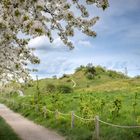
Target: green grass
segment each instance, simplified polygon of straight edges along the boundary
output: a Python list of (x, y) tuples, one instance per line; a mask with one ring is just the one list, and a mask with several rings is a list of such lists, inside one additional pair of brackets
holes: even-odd
[[(57, 130), (61, 134), (67, 136), (67, 140), (91, 140), (93, 136), (95, 139), (95, 125), (94, 121), (90, 122), (83, 122), (76, 118), (75, 119), (75, 126), (72, 130), (70, 126), (71, 119), (70, 116), (65, 116), (65, 118), (60, 117), (56, 120), (54, 114), (48, 113), (47, 118), (44, 118), (41, 112), (41, 108), (44, 106), (53, 111), (58, 110), (63, 113), (69, 113), (73, 111), (78, 115), (85, 118), (92, 118), (96, 116), (94, 115), (99, 115), (101, 120), (112, 123), (122, 125), (140, 125), (140, 78), (130, 78), (123, 75), (119, 73), (107, 71), (101, 72), (97, 71), (97, 75), (91, 80), (89, 80), (85, 77), (83, 69), (73, 74), (63, 78), (57, 79), (45, 79), (39, 80), (39, 88), (40, 94), (38, 98), (37, 94), (36, 81), (33, 82), (30, 86), (26, 85), (23, 89), (26, 95), (25, 97), (20, 97), (16, 95), (12, 95), (9, 99), (14, 99), (18, 105), (14, 105), (14, 106), (10, 103), (3, 101), (6, 104), (11, 108), (32, 120), (46, 127)], [(116, 128), (102, 124), (100, 124), (100, 140), (140, 140), (140, 128), (134, 129), (126, 129)], [(48, 84), (59, 85), (67, 85), (72, 87), (71, 79), (73, 79), (77, 84), (72, 93), (63, 94), (61, 93), (49, 93), (45, 90)], [(21, 103), (25, 103), (33, 105), (37, 103), (38, 102), (40, 111), (36, 112), (34, 108), (30, 109), (21, 107)], [(7, 93), (5, 96), (7, 97)]]
[(4, 119), (0, 117), (0, 140), (21, 140), (19, 138), (14, 132), (11, 128), (5, 121)]
[[(44, 106), (45, 106), (49, 109), (55, 111), (55, 109), (59, 109), (60, 112), (67, 113), (71, 111), (71, 110), (75, 111), (76, 114), (82, 117), (89, 118), (92, 116), (99, 115), (102, 120), (116, 124), (125, 125), (140, 125), (140, 109), (139, 111), (140, 103), (140, 94), (138, 94), (138, 96), (136, 100), (137, 103), (135, 111), (135, 116), (134, 114), (134, 110), (132, 105), (134, 101), (135, 94), (132, 91), (128, 93), (129, 92), (111, 91), (113, 92), (83, 93), (79, 93), (63, 94), (59, 94), (59, 98), (61, 99), (57, 102), (60, 103), (61, 100), (61, 104), (56, 104), (52, 101), (52, 95), (48, 95), (44, 96), (44, 94), (40, 100), (40, 108)], [(37, 112), (36, 113), (34, 108), (31, 109), (27, 108), (23, 109), (22, 107), (14, 106), (5, 102), (10, 107), (14, 110), (19, 112), (26, 117), (46, 127), (57, 130), (60, 134), (66, 135), (68, 138), (68, 140), (91, 140), (92, 136), (94, 133), (94, 122), (82, 122), (78, 120), (80, 119), (75, 119), (75, 125), (74, 129), (70, 129), (70, 121), (71, 123), (70, 117), (65, 117), (65, 119), (60, 117), (57, 121), (55, 118), (55, 115), (50, 113), (48, 114), (47, 118), (43, 118), (43, 114)], [(139, 140), (140, 138), (140, 129), (126, 129), (116, 128), (108, 126), (101, 124), (100, 129), (101, 130), (100, 134), (101, 140)], [(118, 116), (112, 115), (113, 105), (113, 101), (117, 99), (121, 99), (121, 108), (118, 114)], [(21, 103), (34, 104), (33, 100), (33, 96), (29, 96), (31, 97), (23, 97), (25, 98), (17, 97), (13, 97), (20, 106)], [(93, 112), (91, 107), (86, 109), (89, 111), (81, 112), (79, 108), (83, 106), (82, 105), (80, 100), (81, 96), (84, 100), (83, 103), (85, 106), (90, 104), (91, 102), (88, 103), (88, 101), (91, 97), (92, 101), (92, 105), (90, 106), (94, 106), (93, 110)], [(105, 103), (102, 109), (98, 105), (103, 98), (105, 102)], [(88, 114), (86, 114), (88, 112), (92, 112)]]

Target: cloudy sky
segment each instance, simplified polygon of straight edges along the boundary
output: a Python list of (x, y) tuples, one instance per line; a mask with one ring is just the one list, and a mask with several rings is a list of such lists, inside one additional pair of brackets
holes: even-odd
[(92, 16), (98, 16), (101, 18), (94, 27), (94, 29), (97, 33), (97, 37), (95, 38), (88, 37), (77, 31), (75, 36), (72, 40), (75, 46), (75, 50), (68, 50), (68, 48), (63, 45), (59, 38), (56, 38), (52, 45), (51, 45), (46, 37), (39, 37), (30, 41), (29, 46), (36, 48), (35, 54), (41, 59), (41, 64), (34, 66), (40, 70), (36, 73), (33, 73), (32, 76), (38, 75), (40, 79), (41, 78), (50, 77), (54, 75), (60, 76), (64, 73), (73, 73), (75, 68), (81, 65), (85, 65), (89, 63), (93, 63), (94, 65), (98, 65), (105, 66), (106, 68), (124, 72), (126, 66), (128, 70), (128, 75), (131, 76), (140, 75), (140, 0), (109, 0), (110, 6), (107, 10), (103, 11), (97, 8), (89, 7), (88, 8)]

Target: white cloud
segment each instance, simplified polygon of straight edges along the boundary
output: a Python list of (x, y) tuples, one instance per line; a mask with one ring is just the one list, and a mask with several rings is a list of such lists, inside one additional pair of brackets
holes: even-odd
[[(97, 38), (93, 39), (88, 37), (81, 33), (77, 29), (75, 32), (75, 37), (71, 39), (75, 46), (75, 49), (71, 51), (66, 47), (64, 45), (59, 38), (56, 38), (52, 44), (49, 42), (48, 38), (44, 36), (36, 38), (30, 41), (29, 46), (36, 48), (35, 54), (41, 59), (41, 63), (38, 67), (39, 71), (38, 74), (40, 78), (49, 77), (53, 75), (57, 75), (59, 76), (65, 73), (72, 73), (77, 66), (81, 65), (85, 65), (90, 62), (96, 65), (100, 65), (105, 66), (110, 69), (115, 69), (123, 72), (125, 67), (128, 67), (128, 73), (133, 76), (139, 72), (133, 71), (129, 71), (129, 69), (139, 67), (140, 51), (139, 46), (135, 46), (134, 42), (139, 40), (138, 38), (140, 33), (138, 29), (139, 29), (139, 21), (138, 23), (132, 18), (136, 16), (131, 17), (129, 14), (139, 8), (140, 0), (110, 0), (110, 6), (107, 10), (103, 11), (97, 8), (94, 10), (92, 7), (90, 10), (92, 16), (100, 16), (101, 18), (94, 27), (97, 32)], [(131, 43), (132, 45), (131, 49), (127, 46)]]
[[(64, 57), (56, 57), (55, 59), (47, 57), (49, 58), (46, 61), (42, 60), (44, 62), (40, 64), (38, 68), (38, 72), (37, 75), (38, 74), (40, 78), (45, 77), (52, 77), (53, 75), (57, 75), (59, 77), (63, 75), (65, 73), (69, 74), (72, 73), (74, 68), (75, 68), (74, 63), (73, 63), (66, 58)], [(37, 74), (35, 72), (35, 74), (33, 72), (32, 75), (35, 75)]]
[(92, 45), (90, 41), (86, 40), (81, 40), (77, 43), (82, 47), (82, 46), (85, 47), (92, 47)]
[(29, 46), (29, 47), (34, 48), (36, 48), (36, 50), (40, 50), (53, 51), (65, 51), (69, 49), (63, 44), (63, 42), (59, 39), (61, 38), (57, 38), (52, 42), (54, 43), (50, 43), (48, 38), (45, 36), (39, 36), (41, 37), (37, 37), (31, 40), (30, 39)]

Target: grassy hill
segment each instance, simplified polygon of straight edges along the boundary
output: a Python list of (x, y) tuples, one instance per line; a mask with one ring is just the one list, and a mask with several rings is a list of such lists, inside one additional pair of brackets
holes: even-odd
[[(31, 81), (26, 84), (21, 86), (26, 96), (22, 97), (15, 94), (11, 95), (10, 99), (16, 100), (18, 106), (10, 104), (6, 102), (5, 103), (15, 110), (21, 113), (27, 117), (42, 125), (55, 129), (64, 135), (66, 135), (68, 140), (91, 140), (94, 134), (94, 122), (82, 121), (75, 117), (75, 126), (72, 130), (70, 126), (71, 119), (71, 115), (67, 116), (60, 116), (57, 122), (54, 116), (54, 113), (47, 113), (47, 122), (43, 117), (43, 115), (36, 112), (35, 109), (23, 108), (21, 106), (22, 102), (30, 105), (34, 105), (39, 107), (39, 111), (41, 112), (43, 106), (50, 110), (55, 112), (57, 110), (62, 113), (70, 113), (72, 110), (77, 115), (84, 118), (94, 118), (97, 114), (100, 118), (100, 119), (111, 123), (123, 125), (140, 125), (140, 78), (132, 78), (128, 77), (121, 73), (115, 71), (107, 70), (99, 66), (95, 67), (90, 65), (85, 67), (83, 66), (77, 68), (74, 74), (68, 75), (64, 74), (62, 77), (57, 79), (56, 77), (43, 79), (36, 81)], [(124, 129), (116, 128), (100, 124), (100, 136), (101, 140), (140, 140), (140, 128), (132, 129)], [(15, 87), (19, 88), (19, 84), (15, 83), (10, 84)], [(76, 84), (75, 88), (74, 85), (73, 80)]]
[[(114, 71), (110, 70), (106, 70), (106, 69), (99, 66), (95, 67), (95, 71), (96, 71), (92, 79), (87, 78), (86, 73), (87, 67), (83, 67), (83, 66), (79, 68), (78, 67), (74, 74), (68, 75), (64, 74), (61, 78), (55, 79), (57, 78), (49, 78), (43, 79), (38, 81), (40, 93), (46, 93), (47, 91), (47, 85), (55, 85), (53, 86), (65, 85), (71, 88), (76, 92), (83, 92), (81, 91), (88, 92), (92, 92), (97, 91), (95, 92), (101, 91), (99, 92), (110, 91), (115, 91), (120, 90), (118, 91), (127, 90), (131, 90), (140, 88), (140, 78), (132, 78), (128, 77), (121, 73)], [(35, 93), (36, 89), (37, 81), (34, 81), (34, 82), (27, 84), (25, 89), (24, 90), (26, 94), (30, 94), (33, 90)], [(73, 89), (73, 84), (72, 79), (76, 84), (76, 85)], [(28, 85), (28, 89), (27, 87)]]

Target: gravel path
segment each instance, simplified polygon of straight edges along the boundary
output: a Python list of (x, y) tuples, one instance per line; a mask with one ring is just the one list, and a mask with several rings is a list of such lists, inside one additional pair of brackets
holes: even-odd
[(0, 105), (0, 116), (4, 118), (6, 121), (13, 129), (22, 140), (65, 140), (65, 138), (61, 136), (55, 132), (54, 132), (43, 127), (32, 122), (33, 121), (28, 120), (20, 115), (20, 114), (15, 113), (5, 106), (6, 105), (1, 104)]

